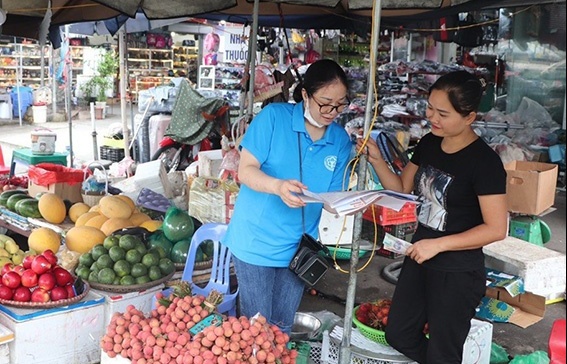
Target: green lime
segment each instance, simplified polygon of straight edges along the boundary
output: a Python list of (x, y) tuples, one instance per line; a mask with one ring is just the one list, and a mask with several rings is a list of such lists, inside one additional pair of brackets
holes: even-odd
[(119, 238), (116, 236), (111, 236), (113, 235), (106, 237), (103, 242), (103, 246), (108, 250), (115, 246), (118, 246), (119, 242)]
[(120, 280), (121, 278), (117, 276), (114, 279), (112, 284), (115, 285), (120, 285)]
[(121, 278), (120, 279), (120, 285), (125, 285), (125, 286), (129, 285), (133, 285), (136, 284), (136, 279), (130, 275), (128, 275)]
[(125, 260), (120, 260), (115, 263), (114, 264), (113, 269), (116, 273), (118, 277), (123, 277), (129, 275), (131, 271), (131, 264)]
[(148, 275), (151, 281), (154, 281), (162, 278), (162, 274), (160, 269), (159, 266), (150, 266), (148, 270)]
[(164, 248), (160, 246), (154, 246), (149, 249), (148, 253), (152, 253), (158, 255), (160, 259), (168, 257), (168, 254)]
[(96, 260), (96, 264), (99, 269), (108, 268), (112, 268), (113, 264), (114, 266), (114, 262), (112, 259), (109, 254), (103, 254)]
[(76, 268), (75, 272), (77, 276), (84, 280), (88, 280), (90, 272), (90, 268), (84, 265), (80, 265)]
[(125, 260), (132, 264), (139, 263), (141, 262), (143, 254), (139, 252), (139, 251), (135, 249), (130, 249), (132, 250), (127, 251), (125, 256)]
[(173, 262), (168, 258), (161, 258), (159, 262), (159, 267), (163, 276), (166, 276), (170, 274), (175, 271), (175, 266)]
[(144, 265), (141, 263), (136, 263), (132, 265), (131, 272), (132, 277), (137, 278), (147, 275), (148, 271), (148, 268)]
[(98, 273), (99, 272), (101, 268), (98, 267), (96, 263), (97, 262), (93, 263), (91, 267), (90, 268), (90, 272), (95, 272), (97, 275)]
[(147, 252), (142, 258), (142, 264), (146, 266), (146, 267), (157, 266), (159, 263), (160, 258), (158, 254), (157, 253)]
[(79, 258), (79, 264), (85, 266), (89, 268), (93, 264), (95, 260), (93, 258), (91, 253), (83, 253)]
[(89, 274), (87, 281), (89, 282), (98, 283), (98, 272), (94, 272), (92, 270)]
[(98, 282), (104, 284), (113, 284), (116, 277), (116, 274), (112, 268), (102, 268), (98, 273)]
[(142, 256), (147, 253), (148, 250), (144, 243), (143, 245), (143, 243), (136, 245), (136, 247), (134, 249), (138, 251), (141, 255)]
[(151, 280), (148, 275), (143, 275), (145, 276), (137, 277), (136, 280), (136, 284), (145, 284), (151, 282)]
[(105, 254), (108, 254), (108, 249), (106, 249), (103, 245), (99, 244), (93, 247), (90, 252), (92, 256), (92, 257), (95, 261), (98, 260), (99, 257)]
[(114, 246), (109, 249), (109, 255), (114, 262), (125, 259), (126, 251), (122, 248), (118, 246)]
[(122, 235), (119, 239), (119, 246), (123, 248), (126, 252), (127, 251), (136, 247), (141, 241), (137, 236), (131, 235), (125, 234), (127, 235)]

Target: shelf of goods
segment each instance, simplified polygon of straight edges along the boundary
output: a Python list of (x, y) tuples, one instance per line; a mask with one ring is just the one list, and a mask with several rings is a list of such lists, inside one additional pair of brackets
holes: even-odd
[(137, 97), (140, 91), (148, 89), (154, 87), (164, 85), (168, 85), (173, 77), (164, 76), (160, 75), (151, 76), (153, 75), (138, 75), (130, 79), (130, 91), (135, 102), (137, 101)]
[(233, 106), (238, 106), (238, 100), (242, 89), (241, 82), (243, 77), (244, 69), (243, 67), (231, 66), (215, 66), (215, 90), (219, 91), (226, 100)]
[(83, 73), (84, 48), (87, 46), (70, 46), (70, 57), (72, 64), (72, 76), (75, 81), (78, 75), (82, 75)]
[(174, 46), (173, 49), (173, 71), (183, 71), (186, 75), (191, 69), (196, 70), (198, 65), (198, 46)]
[[(0, 45), (0, 87), (5, 87), (16, 86), (18, 83), (35, 89), (41, 85), (41, 58), (42, 50), (39, 44), (6, 43)], [(51, 47), (46, 46), (43, 50), (44, 60), (44, 64), (43, 68), (44, 74), (44, 81), (48, 81), (50, 76), (49, 70), (50, 68), (50, 59)]]

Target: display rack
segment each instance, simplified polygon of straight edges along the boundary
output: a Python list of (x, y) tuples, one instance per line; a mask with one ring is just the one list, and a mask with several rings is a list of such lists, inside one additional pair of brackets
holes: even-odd
[(0, 45), (0, 87), (11, 87), (19, 85), (26, 86), (35, 89), (41, 86), (42, 79), (41, 77), (42, 71), (41, 60), (43, 50), (44, 61), (43, 70), (44, 82), (49, 80), (50, 76), (51, 47), (45, 45), (42, 51), (41, 45), (33, 43), (4, 43)]

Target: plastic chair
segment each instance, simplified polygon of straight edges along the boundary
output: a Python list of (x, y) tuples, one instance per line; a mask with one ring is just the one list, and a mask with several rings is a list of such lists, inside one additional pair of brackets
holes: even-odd
[(10, 173), (10, 166), (6, 166), (4, 160), (2, 148), (0, 145), (0, 175), (9, 175)]
[[(205, 223), (195, 231), (192, 237), (184, 270), (181, 279), (191, 283), (192, 293), (207, 296), (213, 289), (223, 294), (223, 300), (217, 307), (218, 313), (227, 313), (231, 316), (236, 316), (236, 300), (238, 293), (238, 287), (235, 293), (230, 293), (230, 265), (232, 255), (227, 247), (221, 244), (220, 241), (226, 233), (227, 225), (219, 223)], [(192, 279), (195, 265), (195, 260), (198, 246), (208, 240), (212, 240), (214, 244), (214, 250), (213, 259), (209, 281), (204, 287), (200, 287), (195, 284)], [(164, 296), (170, 294), (171, 290), (163, 290)], [(152, 306), (155, 308), (155, 301)]]

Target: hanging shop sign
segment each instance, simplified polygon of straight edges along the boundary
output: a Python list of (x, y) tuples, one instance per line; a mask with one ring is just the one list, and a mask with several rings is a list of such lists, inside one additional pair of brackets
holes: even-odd
[(221, 41), (219, 51), (222, 55), (222, 62), (237, 63), (246, 63), (248, 56), (248, 51), (249, 27), (235, 26), (228, 25), (224, 27), (221, 36)]

